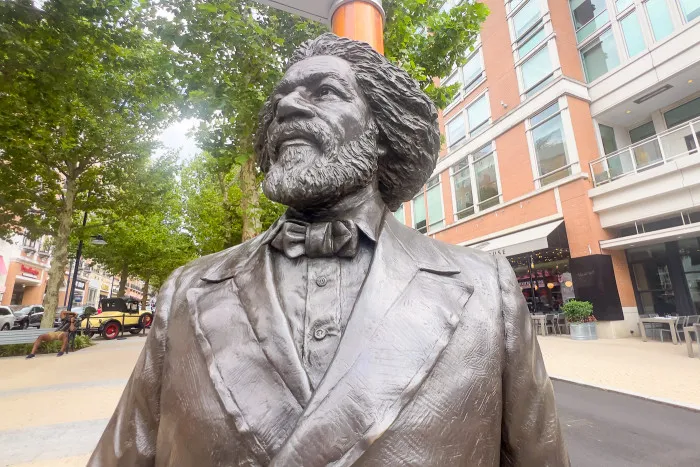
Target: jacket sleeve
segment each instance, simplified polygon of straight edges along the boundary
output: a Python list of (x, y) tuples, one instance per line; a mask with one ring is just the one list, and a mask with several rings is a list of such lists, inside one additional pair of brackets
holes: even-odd
[(497, 261), (501, 293), (505, 346), (505, 360), (502, 378), (504, 403), (502, 417), (501, 466), (543, 467), (548, 466), (569, 466), (570, 463), (557, 416), (552, 384), (546, 372), (537, 340), (533, 334), (528, 309), (512, 268), (505, 257), (499, 257)]
[(156, 444), (159, 425), (161, 381), (168, 329), (168, 321), (171, 306), (181, 268), (173, 273), (163, 286), (159, 294), (157, 311), (143, 350), (138, 360), (115, 411), (88, 463), (88, 467), (121, 466), (149, 466), (155, 464)]

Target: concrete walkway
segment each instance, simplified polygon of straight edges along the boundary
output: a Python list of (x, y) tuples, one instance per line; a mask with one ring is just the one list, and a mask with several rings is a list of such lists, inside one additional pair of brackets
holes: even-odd
[(575, 341), (566, 336), (538, 336), (539, 342), (549, 375), (553, 377), (618, 391), (693, 408), (700, 410), (700, 358), (689, 358), (684, 344), (674, 345), (669, 342), (648, 341), (643, 343), (640, 338), (608, 339), (601, 339), (593, 341)]
[[(22, 357), (0, 358), (0, 466), (45, 467), (77, 467), (85, 465), (116, 405), (145, 341), (144, 337), (130, 336), (126, 340), (109, 342), (98, 340), (96, 346), (58, 358), (54, 355), (40, 355), (28, 361)], [(670, 343), (642, 342), (638, 339), (602, 340), (585, 342), (573, 341), (566, 337), (539, 337), (548, 372), (555, 377), (673, 402), (677, 404), (700, 407), (700, 359), (688, 359), (684, 346), (674, 346)], [(567, 397), (568, 393), (577, 393), (575, 388), (567, 387), (567, 393), (562, 392), (562, 383), (555, 383), (558, 404), (572, 454), (590, 445), (582, 445), (581, 438), (595, 444), (597, 435), (578, 432), (581, 418), (577, 408), (583, 403), (595, 406), (597, 400), (608, 400), (605, 395), (590, 396), (590, 391), (581, 390), (581, 396)], [(609, 424), (601, 419), (590, 419), (592, 433), (597, 431), (598, 424)], [(613, 438), (604, 449), (614, 450), (617, 442)], [(632, 459), (626, 453), (612, 459)], [(659, 405), (661, 411), (675, 409)], [(587, 397), (588, 401), (578, 401), (576, 397)], [(655, 441), (638, 438), (639, 443)], [(629, 423), (618, 426), (623, 431)], [(585, 463), (573, 465), (605, 465)], [(646, 420), (655, 418), (650, 413)]]

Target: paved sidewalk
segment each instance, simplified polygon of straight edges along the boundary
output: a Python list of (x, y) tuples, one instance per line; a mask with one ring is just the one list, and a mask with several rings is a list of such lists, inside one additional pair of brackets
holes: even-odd
[[(31, 467), (79, 467), (85, 465), (116, 405), (146, 339), (131, 336), (122, 341), (99, 341), (96, 346), (59, 358), (54, 355), (40, 355), (29, 362), (22, 357), (0, 359), (0, 449), (0, 466)], [(700, 359), (688, 359), (684, 346), (650, 341), (645, 343), (637, 338), (590, 341), (573, 341), (566, 337), (538, 337), (547, 368), (551, 376), (700, 408)], [(566, 396), (558, 393), (558, 405), (566, 404)], [(569, 436), (580, 436), (573, 432)]]
[(573, 381), (641, 396), (694, 408), (700, 409), (700, 358), (688, 358), (685, 344), (676, 345), (654, 341), (642, 342), (640, 338), (602, 339), (591, 341), (575, 341), (566, 336), (538, 336), (547, 371), (551, 377)]
[(30, 361), (20, 357), (0, 358), (0, 460), (0, 466), (45, 467), (74, 467), (85, 466), (108, 421), (111, 416), (145, 341), (144, 337), (130, 336), (125, 340), (105, 341), (98, 339), (95, 346), (59, 357), (54, 354), (40, 355)]

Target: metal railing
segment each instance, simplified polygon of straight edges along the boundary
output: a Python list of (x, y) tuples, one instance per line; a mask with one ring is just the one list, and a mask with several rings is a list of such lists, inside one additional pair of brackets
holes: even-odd
[(625, 176), (637, 173), (666, 163), (681, 156), (698, 153), (700, 134), (700, 117), (679, 126), (670, 129), (600, 158), (590, 162), (590, 168), (595, 186), (599, 186)]

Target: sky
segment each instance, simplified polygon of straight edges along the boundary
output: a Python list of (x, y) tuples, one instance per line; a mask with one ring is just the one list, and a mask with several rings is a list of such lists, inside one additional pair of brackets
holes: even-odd
[(191, 160), (200, 150), (197, 148), (194, 136), (189, 133), (195, 128), (198, 123), (197, 119), (192, 118), (190, 119), (184, 119), (174, 123), (168, 127), (159, 135), (158, 139), (163, 145), (165, 151), (170, 150), (179, 151), (179, 157), (181, 161)]

